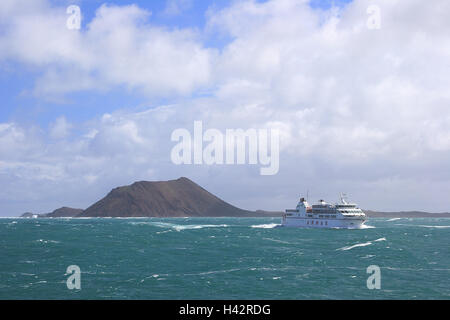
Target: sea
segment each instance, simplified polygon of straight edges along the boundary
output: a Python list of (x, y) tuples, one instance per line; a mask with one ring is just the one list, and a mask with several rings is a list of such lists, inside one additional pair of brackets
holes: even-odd
[(279, 227), (279, 218), (85, 218), (30, 218), (0, 218), (0, 299), (450, 299), (450, 218), (370, 218), (363, 229), (307, 229)]

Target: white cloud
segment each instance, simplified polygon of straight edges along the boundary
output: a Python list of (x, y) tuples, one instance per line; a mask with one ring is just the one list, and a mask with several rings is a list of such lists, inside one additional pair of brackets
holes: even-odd
[(175, 16), (179, 15), (184, 11), (192, 7), (192, 0), (167, 0), (166, 2), (166, 6), (164, 12), (164, 14), (171, 16)]
[[(207, 86), (210, 78), (210, 64), (215, 54), (213, 50), (204, 48), (197, 38), (196, 32), (188, 29), (169, 29), (151, 25), (151, 13), (134, 5), (124, 6), (103, 5), (97, 10), (95, 18), (80, 31), (66, 29), (66, 8), (50, 8), (43, 5), (32, 10), (14, 10), (11, 15), (12, 5), (1, 5), (0, 15), (5, 17), (3, 24), (5, 32), (0, 38), (0, 59), (19, 61), (43, 69), (44, 73), (36, 82), (35, 93), (42, 96), (49, 95), (59, 95), (69, 92), (93, 89), (107, 90), (123, 86), (143, 93), (149, 96), (187, 95), (197, 88)], [(26, 8), (26, 5), (19, 4), (16, 6)]]
[[(136, 113), (122, 109), (82, 125), (80, 134), (61, 129), (59, 136), (71, 139), (49, 143), (39, 128), (27, 129), (15, 123), (0, 124), (1, 176), (3, 184), (13, 186), (2, 194), (2, 202), (17, 197), (19, 186), (40, 193), (43, 198), (55, 199), (59, 191), (50, 187), (56, 184), (72, 186), (73, 196), (68, 201), (84, 207), (115, 186), (143, 179), (169, 179), (183, 175), (191, 177), (224, 198), (247, 208), (284, 209), (308, 188), (317, 197), (335, 197), (339, 191), (348, 191), (363, 207), (387, 210), (415, 209), (445, 211), (450, 204), (445, 194), (449, 187), (450, 129), (448, 59), (450, 52), (450, 23), (443, 12), (450, 12), (450, 3), (441, 0), (437, 6), (424, 6), (422, 1), (378, 1), (382, 21), (380, 30), (370, 30), (366, 27), (368, 0), (357, 0), (342, 9), (320, 11), (311, 9), (305, 1), (278, 0), (265, 2), (249, 1), (237, 2), (220, 11), (209, 10), (208, 32), (224, 32), (234, 39), (219, 52), (206, 48), (193, 30), (171, 30), (152, 26), (150, 14), (135, 6), (122, 7), (102, 6), (93, 21), (81, 32), (55, 31), (58, 19), (50, 19), (50, 13), (44, 14), (49, 23), (35, 27), (44, 34), (48, 28), (54, 42), (43, 36), (37, 41), (44, 44), (32, 55), (29, 50), (37, 43), (20, 44), (27, 29), (36, 25), (24, 18), (9, 18), (15, 26), (0, 39), (1, 57), (16, 60), (42, 68), (46, 73), (37, 81), (36, 90), (42, 93), (59, 93), (90, 89), (108, 90), (121, 85), (153, 95), (188, 95), (177, 104)], [(258, 167), (174, 166), (170, 161), (170, 132), (180, 127), (192, 130), (193, 120), (202, 120), (205, 127), (220, 129), (277, 127), (281, 134), (280, 174), (272, 177), (259, 177)], [(213, 95), (207, 98), (188, 98), (190, 94), (209, 87)]]
[(50, 136), (55, 139), (62, 139), (66, 137), (67, 137), (70, 132), (70, 129), (73, 127), (72, 124), (68, 123), (65, 117), (60, 117), (56, 119), (55, 123), (52, 124), (50, 130)]

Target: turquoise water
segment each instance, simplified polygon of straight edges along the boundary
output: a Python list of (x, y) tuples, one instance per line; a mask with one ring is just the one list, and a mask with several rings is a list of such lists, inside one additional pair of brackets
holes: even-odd
[[(0, 219), (0, 299), (314, 299), (450, 299), (450, 219), (371, 219), (367, 224), (372, 227), (360, 230), (345, 230), (278, 228), (279, 218), (185, 218), (163, 219)], [(68, 265), (78, 265), (81, 270), (81, 290), (69, 290), (66, 285)], [(369, 265), (378, 265), (381, 271), (381, 289), (368, 290), (366, 283), (369, 274), (365, 271)]]

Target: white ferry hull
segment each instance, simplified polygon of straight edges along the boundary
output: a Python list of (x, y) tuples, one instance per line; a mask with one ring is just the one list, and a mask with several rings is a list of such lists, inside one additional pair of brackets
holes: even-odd
[(336, 228), (357, 229), (361, 228), (364, 224), (366, 220), (364, 219), (315, 219), (299, 217), (284, 217), (282, 221), (281, 225), (285, 227), (292, 227), (315, 228)]

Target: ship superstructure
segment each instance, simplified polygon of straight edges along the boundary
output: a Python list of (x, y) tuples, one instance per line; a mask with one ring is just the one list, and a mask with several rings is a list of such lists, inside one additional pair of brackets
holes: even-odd
[(298, 203), (296, 209), (287, 209), (282, 218), (282, 226), (295, 227), (328, 228), (361, 228), (366, 220), (366, 215), (356, 204), (347, 202), (344, 195), (341, 195), (341, 199), (340, 203), (332, 204), (327, 203), (323, 200), (319, 200), (317, 204), (310, 206), (305, 198), (302, 197)]

